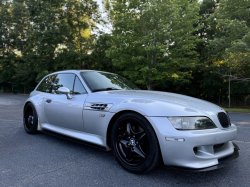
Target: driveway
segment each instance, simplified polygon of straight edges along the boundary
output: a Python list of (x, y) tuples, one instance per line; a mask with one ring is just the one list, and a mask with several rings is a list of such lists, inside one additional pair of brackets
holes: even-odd
[(67, 187), (72, 186), (137, 186), (214, 186), (250, 186), (250, 114), (234, 113), (230, 113), (231, 121), (238, 126), (238, 138), (234, 141), (240, 148), (240, 157), (228, 166), (217, 170), (205, 172), (191, 172), (178, 170), (163, 166), (150, 173), (139, 175), (130, 173), (121, 168), (114, 158), (111, 152), (107, 152), (94, 148), (57, 138), (41, 133), (34, 135), (29, 135), (24, 131), (22, 121), (22, 108), (25, 101), (28, 97), (27, 95), (0, 94), (0, 187), (15, 186), (63, 186)]

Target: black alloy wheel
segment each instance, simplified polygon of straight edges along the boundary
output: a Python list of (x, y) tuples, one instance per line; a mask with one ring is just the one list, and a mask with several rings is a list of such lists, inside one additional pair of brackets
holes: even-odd
[(31, 129), (33, 124), (34, 124), (34, 116), (33, 111), (31, 107), (29, 107), (26, 112), (25, 115), (25, 124), (27, 129)]
[(115, 123), (113, 128), (112, 135), (112, 148), (115, 156), (118, 161), (121, 165), (123, 167), (131, 172), (136, 173), (142, 173), (147, 172), (155, 168), (159, 164), (160, 160), (160, 151), (158, 141), (153, 129), (150, 123), (142, 116), (136, 113), (126, 113), (120, 116)]
[(147, 146), (149, 142), (148, 138), (145, 131), (140, 124), (136, 121), (132, 119), (124, 119), (118, 130), (117, 135), (116, 149), (117, 149), (120, 156), (127, 164), (132, 166), (142, 164), (146, 159), (148, 152), (148, 148)]
[(25, 131), (30, 134), (33, 134), (37, 132), (38, 119), (36, 111), (32, 103), (28, 103), (25, 107), (24, 109), (24, 113), (23, 122)]

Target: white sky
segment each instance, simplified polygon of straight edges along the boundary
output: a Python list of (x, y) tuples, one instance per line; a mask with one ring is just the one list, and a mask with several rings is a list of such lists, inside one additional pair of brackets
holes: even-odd
[(102, 8), (102, 0), (93, 0), (96, 1), (99, 6), (99, 8), (103, 9)]
[[(99, 24), (97, 25), (99, 28), (99, 29), (106, 33), (111, 33), (112, 26), (109, 24), (108, 24), (104, 26), (103, 26)], [(103, 12), (103, 8), (102, 1), (104, 0), (93, 0), (96, 1), (99, 6), (99, 10), (102, 12), (101, 15), (104, 20), (107, 20), (107, 14), (103, 13), (102, 10)]]

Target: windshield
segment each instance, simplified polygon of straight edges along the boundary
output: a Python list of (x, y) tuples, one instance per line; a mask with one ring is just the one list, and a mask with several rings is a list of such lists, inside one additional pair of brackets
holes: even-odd
[(121, 76), (120, 76), (116, 74), (107, 73), (103, 72), (90, 71), (88, 72), (82, 72), (81, 74), (83, 78), (86, 82), (90, 88), (93, 92), (99, 91), (110, 90), (122, 90), (120, 89), (129, 90), (138, 90), (139, 88), (132, 83), (127, 80)]

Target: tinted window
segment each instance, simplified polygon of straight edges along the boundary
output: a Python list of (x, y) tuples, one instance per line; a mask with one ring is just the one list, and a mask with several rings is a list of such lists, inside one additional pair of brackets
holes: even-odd
[(71, 94), (72, 92), (73, 94), (73, 87), (75, 75), (73, 74), (58, 74), (56, 78), (55, 79), (54, 84), (52, 90), (53, 91), (51, 93), (55, 94), (59, 94), (59, 92), (57, 91), (59, 87), (65, 87), (69, 89)]
[(46, 77), (38, 87), (37, 90), (38, 91), (44, 92), (51, 93), (51, 91), (55, 77), (56, 77), (56, 75), (52, 75), (47, 77)]
[(102, 72), (88, 71), (90, 72), (82, 72), (81, 74), (84, 79), (93, 92), (97, 91), (112, 90), (117, 90), (122, 89), (127, 90), (131, 90), (140, 89), (132, 83), (127, 80), (121, 76), (114, 74)]
[(75, 80), (74, 89), (74, 94), (81, 94), (86, 93), (86, 91), (82, 84), (77, 76), (76, 76)]

